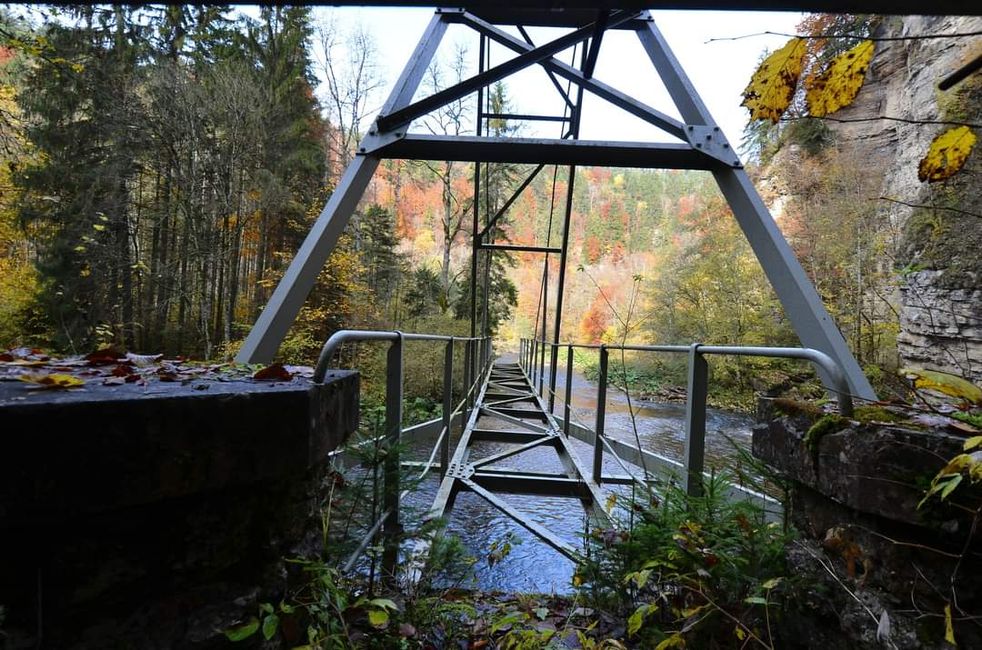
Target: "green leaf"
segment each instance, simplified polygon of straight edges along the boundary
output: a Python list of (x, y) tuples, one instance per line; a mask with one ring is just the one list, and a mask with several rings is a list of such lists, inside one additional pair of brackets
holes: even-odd
[(943, 500), (948, 497), (953, 490), (960, 484), (963, 478), (963, 475), (959, 474), (950, 479), (941, 491), (940, 498)]
[(264, 618), (262, 625), (262, 634), (267, 641), (272, 639), (275, 635), (277, 631), (279, 623), (279, 617), (275, 614), (270, 614)]
[(767, 606), (768, 602), (765, 598), (757, 596), (752, 596), (744, 599), (744, 602), (748, 604), (761, 605)]
[(384, 609), (373, 609), (368, 611), (368, 616), (369, 622), (373, 627), (382, 628), (386, 626), (389, 620), (389, 615)]
[(549, 614), (549, 609), (545, 607), (539, 607), (534, 612), (536, 616), (539, 620), (544, 620)]
[(680, 634), (676, 634), (662, 641), (656, 646), (655, 650), (667, 650), (673, 648), (685, 648), (686, 644), (684, 639)]
[(255, 617), (251, 617), (247, 622), (241, 625), (226, 629), (222, 633), (231, 641), (236, 642), (244, 640), (255, 634), (259, 628), (259, 620)]
[(503, 628), (513, 624), (523, 622), (526, 618), (526, 614), (516, 611), (515, 612), (511, 612), (494, 622), (490, 629), (490, 633), (493, 634)]
[(376, 598), (367, 602), (371, 605), (378, 608), (390, 610), (398, 610), (398, 607), (392, 600), (384, 598)]
[(629, 636), (632, 636), (640, 629), (643, 624), (646, 611), (646, 606), (642, 605), (633, 612), (628, 619), (627, 624), (627, 631)]
[(982, 436), (974, 436), (969, 438), (964, 442), (963, 447), (963, 451), (969, 451), (974, 448), (982, 446)]
[(767, 580), (762, 585), (762, 589), (768, 590), (772, 589), (778, 586), (782, 582), (783, 578), (781, 577), (778, 577)]

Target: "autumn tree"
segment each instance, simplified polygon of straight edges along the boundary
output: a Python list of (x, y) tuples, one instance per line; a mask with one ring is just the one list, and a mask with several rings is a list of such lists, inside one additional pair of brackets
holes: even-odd
[[(456, 161), (422, 161), (423, 165), (439, 183), (441, 190), (441, 208), (439, 217), (442, 237), (442, 252), (440, 274), (442, 290), (441, 311), (447, 312), (452, 303), (453, 278), (451, 272), (451, 253), (460, 234), (465, 230), (465, 218), (471, 209), (473, 198), (467, 194), (466, 166)], [(458, 136), (463, 134), (468, 127), (471, 108), (466, 97), (452, 101), (427, 115), (422, 122), (432, 134)], [(432, 94), (447, 86), (459, 83), (465, 79), (467, 71), (467, 49), (460, 45), (455, 51), (449, 66), (437, 60), (428, 69), (424, 84), (428, 92)]]

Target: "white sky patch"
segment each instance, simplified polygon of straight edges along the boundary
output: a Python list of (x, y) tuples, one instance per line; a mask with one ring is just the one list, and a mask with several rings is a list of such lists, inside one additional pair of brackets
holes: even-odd
[[(786, 42), (787, 36), (758, 36), (738, 40), (706, 42), (715, 38), (727, 38), (769, 31), (791, 34), (801, 19), (802, 13), (762, 12), (653, 11), (653, 17), (700, 95), (732, 144), (738, 146), (747, 118), (747, 110), (740, 106), (741, 94), (765, 50), (774, 50)], [(386, 88), (374, 104), (380, 105), (432, 16), (431, 9), (346, 7), (314, 10), (314, 19), (331, 15), (339, 28), (346, 31), (359, 23), (367, 27), (376, 40)], [(614, 30), (606, 33), (594, 77), (670, 115), (679, 116), (633, 32)], [(584, 105), (580, 137), (586, 139), (641, 141), (672, 141), (671, 136), (587, 93)], [(516, 113), (561, 115), (563, 102), (540, 66), (509, 78), (506, 85)], [(461, 26), (450, 26), (437, 56), (447, 60), (456, 43), (466, 43), (476, 68), (477, 33)], [(561, 127), (555, 123), (535, 123), (523, 130), (522, 136), (559, 137)], [(561, 30), (529, 29), (535, 43), (540, 44), (560, 34)], [(502, 62), (514, 54), (495, 44), (492, 50), (492, 63)], [(557, 56), (571, 63), (571, 50)]]

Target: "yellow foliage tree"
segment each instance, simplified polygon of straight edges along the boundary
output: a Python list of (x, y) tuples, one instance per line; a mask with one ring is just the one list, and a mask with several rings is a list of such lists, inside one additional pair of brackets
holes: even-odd
[(30, 249), (27, 237), (19, 225), (15, 208), (18, 195), (11, 178), (11, 170), (24, 162), (30, 154), (27, 142), (23, 134), (20, 112), (16, 100), (16, 88), (5, 79), (0, 81), (0, 114), (5, 115), (3, 141), (0, 150), (0, 347), (20, 343), (19, 338), (23, 331), (22, 320), (26, 312), (34, 300), (38, 290), (37, 276), (30, 258)]

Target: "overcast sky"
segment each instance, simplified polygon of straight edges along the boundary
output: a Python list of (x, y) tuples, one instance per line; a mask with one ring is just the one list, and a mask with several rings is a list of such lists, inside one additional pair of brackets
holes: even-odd
[[(788, 38), (781, 36), (758, 36), (738, 40), (706, 42), (715, 38), (727, 38), (768, 31), (791, 33), (801, 18), (801, 13), (745, 12), (654, 11), (653, 16), (693, 83), (726, 135), (734, 145), (738, 145), (748, 112), (740, 105), (741, 95), (764, 50), (779, 48)], [(319, 18), (332, 17), (342, 30), (361, 23), (374, 35), (387, 85), (394, 81), (433, 13), (430, 9), (345, 7), (314, 10)], [(605, 37), (595, 77), (671, 115), (679, 117), (633, 32), (611, 31)], [(588, 95), (585, 101), (581, 138), (671, 142), (671, 137), (599, 99)], [(539, 66), (508, 79), (508, 90), (517, 112), (558, 114), (563, 109), (558, 96)], [(457, 42), (468, 45), (476, 66), (477, 37), (474, 32), (461, 26), (452, 26), (444, 39), (440, 52), (446, 59)], [(559, 128), (555, 123), (539, 127), (529, 126), (523, 135), (557, 136)], [(537, 45), (560, 34), (559, 30), (530, 30)], [(492, 53), (496, 63), (514, 54), (497, 45)], [(559, 55), (562, 60), (571, 61), (571, 50)]]

